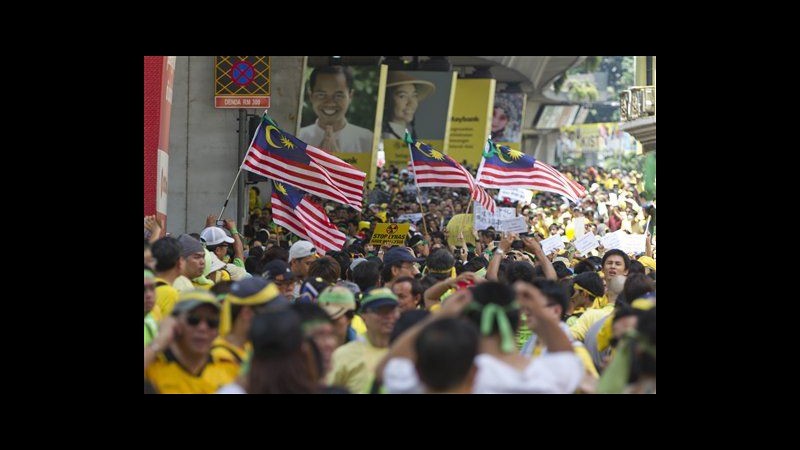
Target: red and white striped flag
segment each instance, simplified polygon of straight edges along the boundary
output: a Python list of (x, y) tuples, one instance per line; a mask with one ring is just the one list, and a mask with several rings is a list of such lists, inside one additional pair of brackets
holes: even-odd
[(305, 195), (305, 192), (291, 186), (273, 180), (273, 188), (271, 197), (273, 218), (274, 222), (302, 238), (314, 244), (322, 255), (329, 251), (342, 249), (347, 237), (331, 223), (324, 209), (318, 204)]
[(301, 189), (319, 197), (335, 201), (352, 207), (360, 211), (363, 206), (364, 181), (367, 175), (351, 165), (336, 157), (301, 141), (294, 136), (281, 130), (265, 113), (243, 162), (243, 169), (256, 173)]
[(418, 141), (410, 141), (410, 137), (407, 133), (406, 139), (411, 153), (411, 161), (414, 167), (416, 182), (419, 187), (439, 187), (466, 188), (470, 190), (472, 199), (476, 200), (485, 208), (491, 212), (495, 212), (495, 202), (481, 187), (477, 185), (471, 173), (450, 157), (439, 152), (428, 145)]
[(552, 192), (565, 196), (570, 200), (577, 203), (580, 198), (586, 195), (586, 189), (578, 183), (570, 179), (554, 168), (520, 151), (511, 149), (506, 146), (497, 147), (490, 139), (487, 144), (488, 150), (484, 154), (477, 175), (477, 184), (487, 188), (520, 188)]

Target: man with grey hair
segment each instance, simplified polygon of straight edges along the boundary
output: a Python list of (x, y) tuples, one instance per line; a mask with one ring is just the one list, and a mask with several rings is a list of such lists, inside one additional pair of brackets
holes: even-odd
[(181, 251), (180, 256), (182, 263), (182, 271), (181, 276), (177, 277), (173, 283), (173, 287), (181, 292), (196, 289), (191, 280), (196, 278), (202, 276), (205, 269), (205, 250), (200, 241), (187, 234), (183, 234), (178, 237), (178, 241), (181, 246)]

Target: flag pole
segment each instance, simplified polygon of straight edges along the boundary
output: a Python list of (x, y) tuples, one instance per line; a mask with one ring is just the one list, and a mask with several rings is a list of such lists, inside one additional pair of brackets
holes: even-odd
[[(218, 219), (222, 219), (222, 215), (226, 207), (238, 180), (238, 178), (241, 174), (245, 159), (249, 153), (249, 149), (252, 148), (254, 142), (258, 133), (258, 129), (262, 126), (260, 123), (259, 126), (254, 134), (250, 144), (244, 158), (241, 163), (238, 171), (223, 205), (218, 217)], [(267, 115), (269, 109), (265, 109), (264, 115)]]
[(420, 208), (422, 214), (423, 228), (425, 235), (430, 236), (426, 223), (425, 219), (425, 215), (423, 206), (421, 202), (421, 190), (419, 186), (418, 186), (416, 170), (414, 163), (413, 157), (413, 153), (411, 147), (412, 143), (409, 131), (406, 128), (404, 138), (409, 150), (410, 157), (411, 161), (412, 170), (414, 173), (414, 177), (415, 185), (417, 188), (417, 193), (416, 198)]
[[(491, 146), (492, 142), (489, 136), (487, 140), (479, 167), (476, 173), (475, 183), (478, 188), (482, 188), (477, 181), (480, 177), (479, 176), (485, 160), (487, 154), (491, 154)], [(465, 214), (469, 214), (469, 210), (470, 208), (476, 200), (471, 199), (466, 210)], [(464, 221), (463, 219), (460, 228), (460, 234), (463, 235)]]
[(230, 197), (235, 187), (242, 170), (242, 166), (240, 165), (239, 169), (233, 182), (229, 192), (227, 196), (220, 212), (217, 219), (221, 219), (224, 211), (228, 203)]
[[(463, 232), (464, 224), (467, 218), (466, 215), (470, 214), (469, 213), (469, 210), (475, 200), (474, 200), (470, 198), (470, 200), (467, 209), (464, 214), (466, 214), (465, 215), (464, 219), (462, 219), (459, 234), (463, 236)], [(464, 239), (464, 243), (466, 246), (466, 239)]]

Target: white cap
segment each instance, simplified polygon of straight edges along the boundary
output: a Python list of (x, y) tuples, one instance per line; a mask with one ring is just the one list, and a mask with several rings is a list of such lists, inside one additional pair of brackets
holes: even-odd
[(312, 243), (304, 240), (301, 240), (294, 243), (291, 247), (289, 251), (289, 257), (288, 261), (290, 262), (295, 259), (302, 259), (312, 255), (316, 253), (316, 249)]
[(234, 239), (228, 236), (222, 228), (216, 227), (206, 227), (201, 233), (201, 238), (205, 241), (206, 245), (211, 246), (218, 245), (224, 242), (233, 243)]
[(208, 252), (211, 256), (211, 260), (212, 262), (210, 266), (209, 273), (211, 273), (224, 268), (226, 267), (226, 264), (217, 257), (213, 252)]

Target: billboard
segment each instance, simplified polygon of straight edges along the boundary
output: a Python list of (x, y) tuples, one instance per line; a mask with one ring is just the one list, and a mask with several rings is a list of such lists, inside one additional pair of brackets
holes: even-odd
[(305, 82), (302, 97), (302, 114), (296, 136), (302, 141), (334, 155), (366, 172), (369, 180), (374, 180), (375, 157), (381, 125), (383, 95), (382, 91), (386, 78), (386, 66), (335, 66), (306, 67), (304, 76)]
[(405, 168), (410, 158), (408, 148), (403, 139), (407, 129), (414, 139), (422, 141), (438, 149), (445, 149), (448, 145), (450, 123), (449, 119), (452, 108), (453, 93), (457, 76), (456, 72), (396, 71), (388, 71), (383, 112), (383, 125), (381, 131), (386, 166), (394, 165), (399, 168)]
[(460, 164), (465, 160), (474, 168), (478, 168), (486, 142), (490, 134), (493, 103), (496, 83), (495, 79), (457, 79), (456, 89), (451, 120), (450, 140), (445, 152)]

